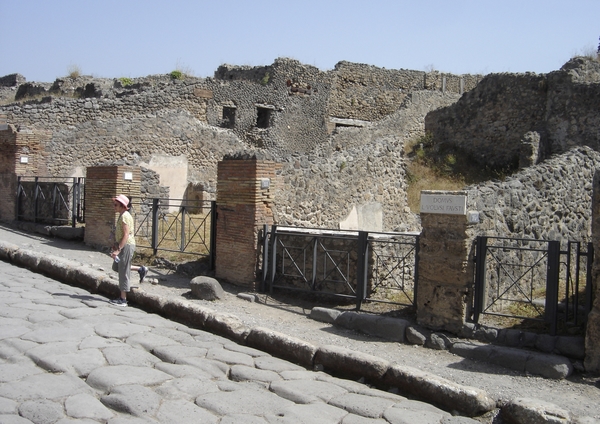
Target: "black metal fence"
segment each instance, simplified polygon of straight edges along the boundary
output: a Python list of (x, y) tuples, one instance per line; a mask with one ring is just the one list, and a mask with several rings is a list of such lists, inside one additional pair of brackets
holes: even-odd
[(291, 227), (265, 226), (263, 230), (263, 253), (261, 290), (272, 292), (274, 288), (318, 293), (353, 299), (359, 309), (364, 301), (383, 302), (411, 306), (416, 302), (415, 296), (418, 267), (418, 234), (408, 233), (383, 233), (359, 231), (328, 230)]
[(17, 178), (17, 195), (16, 220), (55, 225), (70, 225), (74, 228), (77, 223), (85, 223), (84, 214), (84, 178), (80, 177), (67, 178), (47, 177), (28, 177), (22, 176)]
[(593, 259), (593, 247), (592, 243), (568, 242), (565, 249), (561, 250), (560, 242), (530, 239), (479, 236), (477, 240), (476, 253), (475, 282), (473, 304), (473, 320), (478, 323), (482, 315), (493, 315), (501, 317), (543, 322), (549, 325), (550, 334), (556, 334), (560, 323), (566, 326), (580, 326), (591, 309), (592, 294), (591, 271)]
[(215, 259), (216, 227), (216, 202), (185, 199), (162, 199), (155, 198), (132, 202), (132, 213), (136, 222), (135, 229), (135, 234), (138, 247), (152, 249), (155, 256), (159, 250), (174, 253), (208, 257), (211, 269), (214, 269)]

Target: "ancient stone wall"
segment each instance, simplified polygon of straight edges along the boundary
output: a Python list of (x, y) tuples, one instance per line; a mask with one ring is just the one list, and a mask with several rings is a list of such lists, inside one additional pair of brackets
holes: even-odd
[[(334, 70), (325, 72), (289, 59), (278, 59), (268, 67), (236, 67), (224, 65), (215, 72), (215, 78), (174, 80), (168, 76), (140, 78), (125, 86), (122, 81), (58, 80), (53, 84), (53, 91), (64, 93), (76, 92), (81, 82), (89, 95), (100, 96), (81, 99), (52, 98), (50, 102), (11, 104), (0, 108), (9, 123), (27, 128), (51, 130), (51, 134), (42, 143), (48, 175), (57, 176), (83, 176), (87, 166), (110, 165), (136, 165), (150, 162), (153, 155), (188, 157), (188, 183), (202, 185), (209, 199), (215, 199), (217, 162), (226, 154), (268, 150), (282, 166), (280, 171), (285, 187), (277, 196), (274, 213), (280, 224), (337, 228), (354, 210), (381, 209), (383, 230), (405, 231), (418, 229), (418, 220), (406, 207), (404, 142), (423, 134), (423, 125), (434, 125), (441, 138), (457, 145), (486, 164), (512, 162), (521, 148), (521, 139), (525, 131), (539, 130), (543, 144), (553, 137), (567, 147), (576, 140), (591, 140), (588, 122), (593, 126), (597, 118), (592, 100), (580, 86), (566, 90), (574, 84), (594, 90), (593, 65), (575, 64), (555, 76), (568, 75), (554, 85), (587, 101), (547, 97), (548, 76), (526, 75), (489, 75), (474, 89), (478, 76), (453, 76), (440, 73), (382, 69), (365, 65), (340, 62)], [(569, 124), (544, 114), (562, 103), (569, 104)], [(332, 128), (330, 116), (359, 121), (361, 126), (353, 126), (351, 121)], [(459, 108), (450, 105), (457, 101), (473, 107)]]
[[(586, 370), (600, 375), (600, 256), (596, 253), (594, 259), (592, 270), (592, 288), (591, 292), (594, 298), (591, 311), (587, 318), (585, 346), (585, 358), (584, 365)], [(593, 236), (592, 240), (595, 252), (600, 252), (600, 172), (596, 172), (594, 176), (593, 187), (593, 209), (592, 220)]]
[(577, 147), (561, 155), (557, 155), (537, 165), (524, 169), (503, 181), (491, 181), (465, 188), (468, 194), (468, 209), (480, 212), (480, 223), (469, 228), (477, 235), (529, 238), (550, 240), (591, 242), (592, 185), (595, 171), (600, 160), (600, 153), (588, 147)]
[[(13, 104), (2, 107), (8, 121), (33, 130), (49, 129), (52, 135), (45, 143), (48, 174), (55, 176), (83, 176), (87, 166), (122, 164), (143, 166), (155, 155), (186, 156), (189, 164), (188, 182), (202, 185), (209, 199), (213, 199), (216, 191), (216, 164), (224, 155), (241, 151), (269, 150), (283, 166), (282, 173), (293, 188), (280, 196), (277, 213), (282, 223), (337, 227), (356, 206), (376, 204), (383, 205), (384, 223), (382, 229), (394, 230), (414, 229), (414, 217), (407, 211), (402, 146), (405, 141), (422, 133), (424, 115), (429, 111), (455, 102), (459, 94), (442, 93), (436, 83), (425, 84), (427, 74), (414, 71), (390, 71), (345, 63), (336, 71), (323, 72), (290, 59), (278, 59), (269, 67), (235, 67), (222, 65), (212, 79), (187, 78), (181, 81), (162, 76), (140, 78), (125, 87), (120, 80), (95, 80), (88, 77), (56, 80), (48, 94), (73, 95), (79, 91), (92, 97), (81, 99), (51, 97), (50, 101)], [(330, 103), (351, 94), (366, 104), (358, 118), (379, 119), (362, 128), (337, 127), (331, 134), (327, 123)], [(334, 76), (341, 71), (371, 85), (367, 91), (352, 94), (353, 89), (334, 85)], [(379, 110), (377, 93), (387, 93), (392, 100)], [(392, 97), (401, 84), (404, 88), (401, 98)], [(264, 128), (258, 126), (259, 113), (264, 113)], [(352, 107), (350, 103), (336, 107), (338, 111)], [(430, 90), (413, 91), (428, 85)], [(379, 83), (387, 85), (376, 90)]]
[(541, 151), (539, 159), (564, 152), (575, 146), (586, 145), (600, 151), (600, 116), (597, 112), (600, 93), (600, 62), (592, 59), (574, 58), (557, 71), (542, 75), (532, 74), (491, 74), (486, 76), (476, 88), (464, 94), (459, 101), (452, 105), (432, 112), (425, 118), (425, 130), (431, 133), (438, 149), (453, 148), (483, 166), (504, 169), (516, 169), (525, 135), (531, 131), (539, 134)]
[(373, 66), (342, 61), (337, 64), (331, 73), (333, 77), (333, 85), (328, 106), (329, 115), (334, 117), (372, 121), (378, 121), (393, 113), (402, 105), (406, 96), (413, 92), (425, 90), (434, 91), (445, 93), (461, 94), (474, 88), (481, 79), (482, 75), (464, 75), (444, 74), (436, 71), (428, 72), (409, 70), (390, 70)]

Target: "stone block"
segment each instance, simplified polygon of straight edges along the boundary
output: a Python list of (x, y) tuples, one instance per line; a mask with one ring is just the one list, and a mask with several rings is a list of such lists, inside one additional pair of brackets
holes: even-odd
[(221, 299), (224, 297), (224, 291), (222, 287), (219, 282), (215, 279), (210, 277), (204, 276), (200, 276), (193, 278), (190, 282), (190, 286), (192, 294), (196, 298), (206, 300), (212, 300), (210, 301)]
[(382, 358), (332, 345), (326, 345), (319, 348), (316, 353), (314, 359), (314, 364), (317, 366), (322, 365), (326, 371), (332, 372), (357, 379), (364, 378), (377, 381), (386, 373), (390, 363)]
[(332, 324), (334, 323), (336, 319), (342, 312), (334, 309), (319, 307), (315, 307), (311, 309), (309, 317), (314, 320), (327, 323)]

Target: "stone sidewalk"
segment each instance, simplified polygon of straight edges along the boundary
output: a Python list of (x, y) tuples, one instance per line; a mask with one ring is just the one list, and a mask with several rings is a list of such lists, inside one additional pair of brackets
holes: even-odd
[[(401, 388), (403, 393), (411, 393), (416, 397), (433, 402), (449, 411), (457, 411), (466, 416), (477, 416), (499, 406), (484, 392), (475, 388), (458, 384), (413, 368), (391, 364), (377, 357), (333, 346), (314, 346), (301, 340), (263, 328), (247, 328), (237, 318), (227, 314), (219, 314), (193, 304), (181, 298), (165, 299), (142, 292), (133, 293), (136, 304), (148, 311), (154, 311), (178, 320), (192, 323), (194, 328), (200, 328), (227, 339), (238, 342), (246, 348), (258, 350), (303, 366), (303, 370), (325, 366), (329, 370), (340, 368), (357, 370), (358, 375), (369, 380), (381, 379), (387, 386)], [(82, 257), (92, 258), (103, 254), (78, 243), (71, 243), (51, 238), (44, 246), (45, 252), (35, 252), (41, 248), (35, 241), (38, 237), (9, 228), (0, 227), (0, 240), (9, 240), (13, 243), (0, 241), (0, 258), (68, 283), (82, 287), (93, 293), (100, 293), (112, 297), (118, 293), (115, 279), (108, 278), (106, 273), (82, 266)], [(514, 403), (503, 406), (507, 414), (513, 409), (516, 417), (524, 411), (539, 417), (556, 416), (569, 417), (569, 413), (553, 405), (533, 400), (515, 399)], [(62, 257), (50, 255), (48, 251), (59, 253)], [(31, 245), (32, 249), (28, 250), (26, 245)], [(515, 418), (513, 422), (522, 422)], [(577, 422), (595, 422), (578, 420)]]
[(316, 372), (205, 331), (197, 330), (136, 308), (124, 308), (110, 304), (106, 298), (0, 261), (0, 365), (0, 423), (64, 423), (68, 422), (129, 423), (303, 423), (477, 423), (470, 418), (456, 417), (426, 403), (411, 400), (395, 394), (369, 388), (365, 385)]

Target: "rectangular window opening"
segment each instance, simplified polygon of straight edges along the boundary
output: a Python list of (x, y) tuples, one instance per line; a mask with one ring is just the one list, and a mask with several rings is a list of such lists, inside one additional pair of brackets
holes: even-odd
[(222, 127), (224, 128), (228, 128), (233, 129), (235, 126), (236, 107), (225, 107), (224, 105), (222, 113)]
[(257, 128), (269, 128), (270, 124), (272, 109), (269, 108), (257, 107), (257, 119), (256, 124)]

